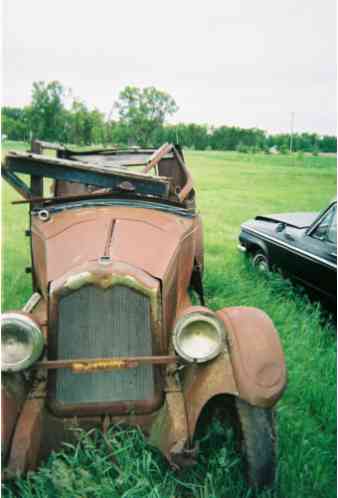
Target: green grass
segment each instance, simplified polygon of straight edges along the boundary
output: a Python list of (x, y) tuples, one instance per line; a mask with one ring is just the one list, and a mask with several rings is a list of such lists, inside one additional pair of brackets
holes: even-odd
[[(333, 321), (327, 321), (318, 304), (311, 303), (302, 289), (295, 289), (278, 275), (258, 275), (236, 248), (240, 223), (259, 213), (311, 210), (316, 211), (324, 207), (336, 192), (336, 160), (331, 157), (303, 157), (252, 155), (218, 152), (187, 152), (186, 158), (195, 179), (199, 208), (203, 216), (205, 232), (205, 286), (208, 305), (213, 309), (235, 305), (247, 305), (260, 307), (271, 316), (280, 334), (288, 368), (288, 388), (278, 406), (279, 460), (279, 479), (275, 496), (281, 498), (333, 498), (336, 494), (336, 339)], [(79, 442), (57, 454), (52, 454), (44, 466), (4, 490), (4, 496), (81, 498), (98, 497), (159, 497), (242, 498), (251, 496), (242, 479), (240, 463), (236, 453), (231, 430), (215, 421), (201, 440), (198, 464), (193, 468), (178, 474), (169, 469), (161, 455), (148, 445), (138, 430), (119, 427), (111, 429), (105, 437), (96, 431), (89, 436), (79, 433)], [(23, 232), (27, 225), (27, 208), (23, 206), (12, 207), (9, 202), (18, 196), (5, 186), (3, 198), (4, 269), (3, 274), (3, 309), (20, 307), (30, 295), (30, 280), (23, 270), (29, 263), (29, 252)]]

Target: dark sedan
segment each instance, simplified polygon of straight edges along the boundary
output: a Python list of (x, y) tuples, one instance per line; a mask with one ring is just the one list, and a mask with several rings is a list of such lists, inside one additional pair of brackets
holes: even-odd
[(337, 285), (336, 275), (337, 269), (337, 248), (336, 199), (329, 206), (320, 213), (287, 213), (256, 216), (254, 220), (247, 221), (241, 225), (241, 231), (239, 237), (239, 249), (250, 254), (254, 264), (261, 271), (267, 271), (273, 267), (277, 267), (294, 280), (313, 290), (332, 303), (336, 305)]

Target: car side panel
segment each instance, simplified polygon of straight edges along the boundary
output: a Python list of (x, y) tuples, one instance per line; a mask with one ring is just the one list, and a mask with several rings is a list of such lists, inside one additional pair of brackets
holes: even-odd
[(251, 244), (266, 248), (266, 252), (273, 266), (279, 268), (290, 277), (332, 299), (336, 299), (336, 265), (333, 260), (332, 255), (330, 260), (329, 250), (325, 250), (325, 248), (316, 246), (315, 242), (306, 234), (306, 230), (287, 227), (280, 232), (276, 231), (276, 225), (269, 224), (269, 231), (263, 223), (250, 223), (244, 230), (249, 230), (243, 238), (243, 228), (240, 237), (240, 241), (244, 239), (247, 246), (247, 240)]
[(336, 272), (336, 264), (330, 253), (336, 251), (336, 249), (333, 245), (323, 241), (314, 239), (313, 237), (306, 235), (301, 239), (301, 248), (313, 256), (308, 257), (302, 256), (300, 264), (299, 279), (331, 299), (335, 300), (337, 291)]

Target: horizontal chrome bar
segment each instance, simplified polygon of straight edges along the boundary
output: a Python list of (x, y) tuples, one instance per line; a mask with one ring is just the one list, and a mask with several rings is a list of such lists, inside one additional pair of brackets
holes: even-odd
[(23, 312), (29, 313), (34, 309), (41, 299), (42, 297), (38, 292), (34, 292), (22, 309)]

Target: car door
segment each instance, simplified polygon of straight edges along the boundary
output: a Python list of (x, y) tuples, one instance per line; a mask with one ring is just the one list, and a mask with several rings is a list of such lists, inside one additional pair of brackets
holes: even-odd
[(272, 233), (273, 240), (269, 245), (269, 256), (273, 266), (281, 270), (284, 275), (293, 278), (299, 279), (302, 273), (303, 258), (302, 247), (303, 243), (302, 240), (305, 233), (305, 229), (300, 229), (280, 223), (276, 226), (273, 235)]
[(337, 222), (336, 203), (330, 207), (330, 208), (304, 235), (300, 241), (300, 248), (303, 252), (303, 256), (299, 268), (297, 277), (305, 283), (318, 290), (329, 297), (335, 300), (336, 292), (336, 276), (337, 254)]

